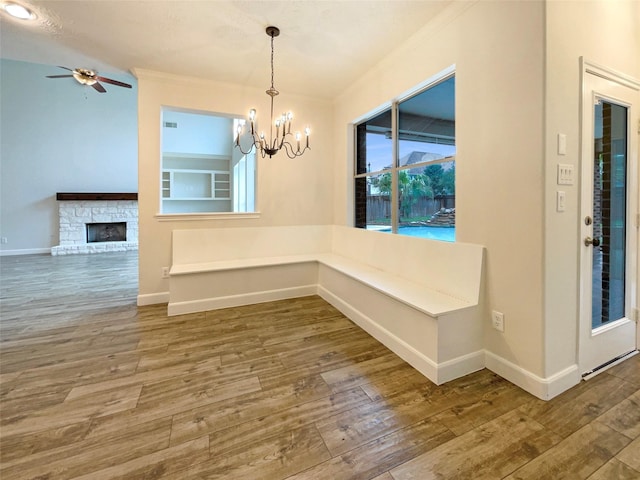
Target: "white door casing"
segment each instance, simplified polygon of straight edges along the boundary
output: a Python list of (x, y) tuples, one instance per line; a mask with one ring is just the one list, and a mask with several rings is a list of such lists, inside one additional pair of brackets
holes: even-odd
[[(640, 82), (625, 76), (588, 62), (582, 59), (581, 137), (581, 166), (580, 245), (580, 303), (578, 357), (579, 367), (583, 375), (591, 373), (615, 359), (637, 349), (638, 337), (636, 320), (638, 303), (638, 272), (640, 259), (638, 253), (638, 229), (637, 225), (639, 208), (638, 189), (639, 176), (638, 167), (638, 112), (640, 104)], [(606, 318), (599, 324), (598, 319), (601, 315), (597, 305), (602, 292), (597, 280), (594, 287), (594, 274), (598, 281), (599, 267), (594, 260), (599, 258), (595, 249), (610, 249), (605, 243), (614, 241), (605, 239), (602, 246), (598, 245), (600, 238), (597, 228), (598, 219), (594, 219), (594, 132), (596, 104), (602, 110), (602, 105), (615, 108), (619, 116), (626, 112), (627, 123), (626, 162), (626, 209), (624, 216), (624, 261), (619, 263), (624, 271), (616, 300), (622, 302), (622, 292), (624, 292), (624, 301), (613, 318)]]

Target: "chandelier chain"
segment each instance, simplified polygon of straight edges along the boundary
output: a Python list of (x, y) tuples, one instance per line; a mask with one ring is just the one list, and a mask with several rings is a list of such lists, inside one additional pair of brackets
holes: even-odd
[(271, 89), (275, 89), (274, 84), (274, 38), (275, 37), (271, 36)]

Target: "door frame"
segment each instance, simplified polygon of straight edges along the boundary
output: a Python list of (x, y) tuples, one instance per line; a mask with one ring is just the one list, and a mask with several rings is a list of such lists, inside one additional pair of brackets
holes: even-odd
[[(587, 350), (594, 347), (586, 344), (583, 329), (586, 329), (586, 316), (591, 317), (591, 302), (586, 306), (587, 298), (591, 299), (591, 286), (585, 285), (584, 272), (591, 265), (591, 250), (586, 250), (582, 244), (585, 233), (584, 217), (592, 207), (592, 194), (586, 192), (593, 189), (592, 185), (585, 185), (587, 162), (586, 155), (592, 151), (585, 151), (586, 134), (590, 138), (592, 133), (586, 131), (585, 114), (592, 112), (592, 102), (586, 100), (592, 98), (592, 92), (587, 92), (587, 75), (595, 76), (630, 89), (636, 93), (633, 101), (636, 123), (639, 116), (637, 112), (640, 107), (640, 81), (621, 73), (589, 61), (581, 56), (580, 61), (581, 72), (580, 79), (580, 146), (579, 150), (580, 168), (580, 203), (578, 211), (578, 237), (580, 244), (578, 255), (578, 273), (579, 287), (577, 343), (577, 361), (581, 375), (591, 373), (593, 365), (587, 366)], [(591, 332), (591, 339), (597, 335), (604, 335), (617, 328), (634, 324), (635, 334), (633, 341), (636, 350), (640, 344), (640, 332), (637, 325), (638, 319), (638, 300), (640, 296), (639, 274), (640, 270), (640, 256), (637, 251), (640, 244), (638, 233), (640, 202), (639, 186), (640, 182), (640, 172), (638, 166), (640, 145), (637, 137), (640, 127), (631, 123), (628, 128), (630, 137), (629, 142), (627, 176), (627, 245), (626, 276), (630, 281), (625, 287), (625, 314), (630, 316), (613, 322), (611, 326), (600, 327), (595, 335)], [(602, 367), (615, 365), (616, 361), (609, 364), (605, 363)], [(588, 159), (589, 165), (592, 165), (593, 159)], [(619, 102), (623, 105), (628, 102)], [(608, 96), (614, 101), (614, 97)], [(596, 365), (597, 370), (601, 366)]]

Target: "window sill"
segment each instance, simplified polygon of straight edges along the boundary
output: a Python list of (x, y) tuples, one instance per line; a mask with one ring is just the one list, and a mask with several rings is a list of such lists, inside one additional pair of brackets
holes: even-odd
[(159, 221), (186, 221), (209, 220), (222, 220), (245, 219), (257, 219), (261, 216), (260, 212), (204, 212), (202, 213), (173, 213), (169, 214), (157, 213), (154, 217)]

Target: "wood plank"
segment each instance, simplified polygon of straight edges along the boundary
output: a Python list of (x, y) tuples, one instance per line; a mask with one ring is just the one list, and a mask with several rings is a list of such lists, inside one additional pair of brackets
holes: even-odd
[(331, 391), (321, 377), (317, 375), (300, 379), (294, 383), (287, 385), (244, 395), (241, 397), (210, 404), (175, 415), (172, 428), (172, 436), (179, 438), (191, 438), (196, 435), (212, 433), (283, 410), (314, 400), (329, 396)]
[(111, 355), (106, 355), (93, 359), (85, 359), (69, 362), (60, 363), (24, 371), (20, 381), (20, 385), (6, 395), (5, 399), (18, 399), (35, 395), (41, 395), (47, 392), (63, 391), (67, 392), (79, 385), (107, 382), (133, 375), (138, 365), (139, 359), (139, 354), (135, 352), (124, 352)]
[(419, 422), (432, 415), (428, 400), (418, 392), (410, 391), (389, 399), (369, 403), (317, 422), (317, 427), (332, 456), (337, 456), (375, 439)]
[(274, 345), (309, 337), (325, 333), (334, 332), (352, 328), (354, 324), (342, 315), (338, 315), (333, 317), (324, 318), (320, 321), (312, 322), (306, 325), (298, 326), (293, 326), (286, 328), (271, 326), (262, 329), (259, 338), (264, 346)]
[(509, 382), (503, 381), (496, 384), (490, 392), (482, 391), (482, 395), (474, 395), (470, 392), (459, 399), (454, 407), (446, 410), (436, 416), (438, 420), (456, 434), (460, 435), (502, 415), (521, 405), (531, 401), (534, 397)]
[[(391, 470), (391, 474), (395, 480), (419, 479), (424, 480), (450, 478), (489, 479), (502, 478), (528, 462), (560, 441), (560, 437), (546, 429), (536, 422), (516, 411), (512, 411), (504, 415), (462, 435)], [(536, 478), (545, 478), (542, 474)], [(547, 478), (558, 478), (552, 476)]]
[[(406, 462), (428, 451), (453, 439), (455, 435), (434, 419), (430, 418), (376, 439), (355, 449), (322, 463), (298, 475), (291, 477), (287, 480), (321, 480), (325, 479), (342, 480), (365, 480)], [(375, 478), (388, 478), (392, 480), (392, 476), (388, 473)]]
[(182, 480), (188, 478), (281, 480), (322, 462), (330, 457), (315, 427), (309, 426), (298, 429), (279, 433), (279, 435), (265, 438), (243, 449), (238, 450), (221, 458), (220, 457), (193, 465), (185, 470), (166, 477), (169, 480)]
[[(210, 449), (212, 457), (218, 457), (223, 456), (234, 450), (244, 448), (258, 441), (262, 438), (274, 436), (284, 430), (292, 430), (315, 423), (331, 416), (353, 408), (357, 408), (364, 404), (370, 403), (369, 399), (359, 387), (355, 389), (303, 403), (284, 410), (266, 415), (228, 428), (211, 434), (210, 439)], [(180, 436), (179, 430), (173, 430), (171, 440), (173, 444), (182, 442), (191, 437)]]
[(636, 438), (626, 447), (616, 455), (616, 458), (624, 463), (628, 466), (637, 471), (640, 471), (640, 438)]
[(633, 384), (640, 388), (640, 355), (636, 355), (617, 365), (606, 371), (607, 374), (615, 376)]
[(638, 480), (640, 477), (640, 471), (634, 469), (615, 458), (613, 458), (596, 471), (593, 475), (589, 476), (587, 480)]
[(214, 370), (220, 366), (220, 362), (219, 358), (215, 357), (206, 360), (193, 363), (185, 361), (181, 362), (171, 362), (172, 366), (138, 372), (125, 376), (107, 379), (93, 383), (85, 384), (72, 388), (67, 397), (67, 401), (77, 398), (102, 391), (128, 387), (134, 385), (151, 385), (165, 381), (168, 378), (178, 377), (188, 373), (195, 373)]
[(194, 391), (188, 391), (181, 396), (175, 397), (171, 400), (160, 399), (138, 406), (134, 409), (103, 416), (94, 419), (88, 437), (102, 436), (125, 429), (132, 425), (159, 419), (168, 416), (180, 416), (188, 412), (209, 406), (226, 402), (232, 405), (241, 398), (252, 395), (256, 392), (260, 392), (260, 385), (255, 376), (226, 384), (218, 389), (214, 399), (207, 394), (201, 395)]
[(261, 387), (258, 377), (254, 376), (230, 382), (219, 379), (216, 375), (208, 372), (200, 372), (195, 374), (183, 375), (178, 378), (143, 386), (137, 405), (140, 409), (150, 409), (167, 403), (171, 405), (171, 411), (176, 412), (189, 407), (217, 402), (223, 399), (233, 399), (247, 393), (260, 391)]
[(568, 436), (593, 420), (635, 392), (637, 387), (619, 378), (609, 375), (599, 375), (587, 381), (547, 402), (535, 399), (519, 408), (522, 412), (564, 437)]
[(385, 472), (385, 473), (370, 480), (394, 480), (390, 473), (389, 472)]
[[(316, 335), (311, 339), (306, 337), (291, 340), (284, 344), (268, 346), (268, 351), (277, 353), (284, 366), (292, 368), (303, 365), (318, 365), (333, 369), (338, 368), (334, 365), (346, 366), (345, 361), (353, 359), (356, 354), (358, 359), (371, 359), (389, 352), (389, 350), (356, 326), (352, 325), (348, 330), (342, 329), (332, 332)], [(365, 358), (368, 354), (369, 358)]]
[(25, 411), (38, 411), (61, 405), (68, 395), (69, 389), (54, 388), (51, 392), (48, 388), (39, 393), (34, 393), (28, 396), (22, 396), (18, 398), (7, 398), (2, 401), (2, 417), (0, 420), (0, 425), (4, 425), (5, 422), (16, 422), (23, 418)]
[(521, 468), (507, 478), (513, 480), (522, 480), (546, 478), (587, 478), (601, 467), (618, 452), (630, 442), (628, 438), (608, 427), (594, 422), (581, 428), (563, 440), (553, 449), (546, 451), (526, 465)]
[(355, 387), (371, 381), (374, 378), (382, 378), (391, 375), (399, 368), (406, 367), (406, 363), (392, 353), (388, 354), (341, 368), (329, 371), (322, 374), (323, 378), (332, 389), (335, 392)]
[(85, 421), (89, 419), (99, 417), (134, 408), (137, 403), (142, 387), (135, 385), (127, 388), (112, 390), (58, 404), (39, 410), (35, 410), (26, 414), (16, 414), (8, 418), (2, 417), (2, 436), (10, 436), (36, 432), (50, 429), (63, 427), (66, 425)]
[(34, 454), (55, 448), (62, 447), (79, 442), (85, 437), (89, 430), (91, 422), (87, 421), (67, 425), (57, 428), (42, 431), (32, 434), (16, 435), (12, 437), (2, 437), (2, 448), (0, 448), (0, 471), (15, 459), (22, 459)]
[(107, 439), (102, 438), (56, 446), (48, 450), (34, 453), (17, 459), (3, 466), (2, 475), (15, 480), (39, 478), (73, 478), (120, 463), (124, 463), (142, 456), (168, 448), (171, 423), (170, 416), (159, 420), (133, 426), (121, 431)]
[(597, 421), (608, 426), (632, 439), (640, 437), (640, 389), (626, 399), (619, 403), (599, 417), (598, 416)]
[(189, 467), (205, 461), (208, 457), (208, 436), (204, 437), (146, 455), (141, 456), (127, 462), (118, 464), (107, 468), (91, 472), (74, 478), (74, 480), (118, 480), (143, 479), (167, 478), (176, 472), (180, 472)]

